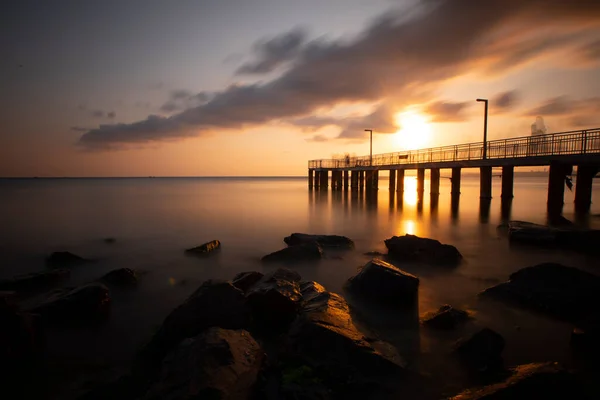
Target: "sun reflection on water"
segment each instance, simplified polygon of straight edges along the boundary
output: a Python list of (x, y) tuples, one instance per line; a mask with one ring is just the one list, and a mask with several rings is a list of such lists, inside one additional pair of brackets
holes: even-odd
[(413, 206), (417, 204), (418, 199), (417, 188), (417, 181), (416, 177), (404, 177), (404, 187), (403, 200), (405, 204)]

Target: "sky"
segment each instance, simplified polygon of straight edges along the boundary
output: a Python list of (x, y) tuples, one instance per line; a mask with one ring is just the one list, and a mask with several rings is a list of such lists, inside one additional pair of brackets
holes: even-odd
[(490, 109), (488, 139), (527, 136), (537, 116), (543, 116), (548, 133), (600, 127), (600, 1), (594, 0), (193, 0), (88, 0), (5, 0), (0, 5), (0, 176), (237, 176), (306, 175), (308, 160), (345, 154), (364, 155), (369, 153), (369, 136), (363, 129), (374, 129), (373, 153), (380, 153), (481, 141), (484, 107), (474, 99), (488, 98)]

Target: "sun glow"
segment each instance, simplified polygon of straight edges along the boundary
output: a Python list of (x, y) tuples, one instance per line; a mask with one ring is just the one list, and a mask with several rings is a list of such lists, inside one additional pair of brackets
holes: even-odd
[(414, 150), (429, 147), (431, 147), (431, 126), (427, 117), (419, 112), (413, 110), (409, 110), (396, 115), (396, 121), (400, 129), (394, 136), (395, 142), (405, 150)]

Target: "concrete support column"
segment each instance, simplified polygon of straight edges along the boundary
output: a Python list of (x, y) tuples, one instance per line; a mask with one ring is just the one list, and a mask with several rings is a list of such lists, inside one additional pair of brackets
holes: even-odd
[(390, 170), (389, 173), (389, 189), (390, 193), (394, 192), (395, 191), (396, 183), (396, 170)]
[(594, 177), (598, 171), (598, 167), (586, 165), (579, 165), (577, 169), (577, 173), (575, 189), (575, 211), (578, 213), (586, 213), (590, 210), (592, 195), (592, 186)]
[(549, 215), (561, 215), (564, 202), (564, 195), (565, 177), (572, 172), (572, 166), (556, 163), (551, 163), (549, 171), (548, 194), (547, 210)]
[(487, 167), (480, 167), (480, 199), (492, 199), (492, 167), (485, 166)]
[(397, 192), (402, 193), (404, 192), (404, 184), (405, 170), (403, 169), (396, 171), (397, 178), (397, 182), (396, 187)]
[(320, 173), (320, 189), (323, 190), (327, 190), (329, 182), (328, 181), (329, 170), (321, 170)]
[(373, 187), (373, 170), (368, 170), (366, 171), (365, 172), (365, 189), (367, 190), (371, 190)]
[(440, 169), (438, 168), (432, 168), (430, 172), (430, 194), (433, 195), (439, 195), (440, 177)]
[(345, 190), (348, 190), (349, 186), (349, 171), (345, 170), (344, 172), (343, 170), (343, 185)]
[(451, 186), (451, 194), (454, 195), (458, 195), (460, 194), (461, 182), (461, 168), (459, 167), (454, 167), (453, 169), (452, 167)]
[(514, 172), (514, 166), (502, 166), (502, 189), (501, 198), (513, 198)]
[(357, 171), (352, 171), (351, 174), (351, 189), (354, 189), (352, 190), (358, 189), (358, 184), (359, 180), (358, 178), (359, 172)]
[(319, 188), (320, 184), (320, 172), (319, 170), (315, 170), (314, 177), (314, 186), (315, 188)]
[(359, 171), (359, 186), (360, 190), (364, 190), (365, 185), (365, 171), (363, 170), (364, 171)]
[(420, 197), (422, 198), (422, 194), (424, 193), (424, 185), (425, 169), (421, 168), (417, 168), (417, 191)]
[(308, 185), (309, 189), (312, 189), (313, 187), (313, 177), (314, 171), (313, 169), (309, 169), (308, 172)]

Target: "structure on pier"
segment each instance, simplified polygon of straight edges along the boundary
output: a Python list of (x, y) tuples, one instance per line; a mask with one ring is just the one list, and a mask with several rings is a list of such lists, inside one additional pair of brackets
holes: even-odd
[(578, 166), (575, 187), (575, 208), (577, 212), (586, 212), (590, 210), (593, 179), (600, 169), (600, 128), (531, 136), (490, 141), (486, 143), (486, 157), (484, 158), (484, 143), (480, 142), (402, 152), (387, 153), (368, 156), (313, 160), (308, 162), (309, 188), (328, 189), (330, 171), (332, 190), (348, 189), (355, 190), (378, 190), (379, 170), (389, 170), (389, 191), (404, 192), (404, 176), (406, 170), (417, 170), (417, 191), (422, 195), (424, 191), (425, 170), (430, 169), (430, 194), (439, 195), (440, 169), (451, 169), (451, 191), (453, 196), (460, 194), (461, 172), (462, 168), (478, 168), (480, 172), (480, 199), (492, 199), (492, 167), (502, 167), (502, 198), (513, 198), (514, 168), (522, 166), (549, 166), (548, 195), (548, 214), (561, 214), (564, 201), (565, 178), (573, 173), (573, 167)]

